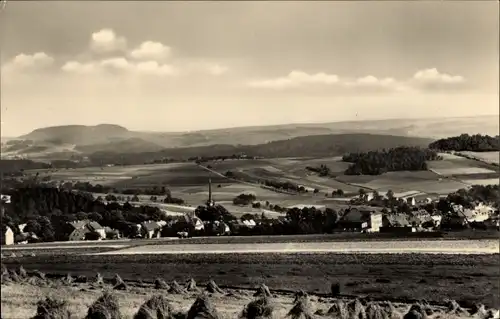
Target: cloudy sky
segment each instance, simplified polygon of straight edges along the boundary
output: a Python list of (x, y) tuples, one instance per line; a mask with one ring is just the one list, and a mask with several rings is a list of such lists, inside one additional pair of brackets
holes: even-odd
[(1, 16), (1, 104), (2, 136), (16, 136), (40, 127), (53, 125), (115, 123), (134, 130), (173, 131), (287, 123), (374, 119), (498, 114), (498, 27), (498, 1), (422, 2), (240, 2), (212, 2), (80, 1), (62, 2), (9, 2)]

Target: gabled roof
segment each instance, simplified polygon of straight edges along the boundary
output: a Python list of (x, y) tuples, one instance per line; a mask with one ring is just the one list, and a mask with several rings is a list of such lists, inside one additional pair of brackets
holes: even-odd
[(154, 221), (148, 221), (143, 223), (142, 222), (142, 227), (144, 228), (148, 231), (153, 231), (158, 229), (162, 227), (156, 222)]
[(380, 214), (380, 209), (376, 207), (364, 206), (356, 206), (354, 207), (350, 207), (352, 208), (346, 210), (340, 220), (340, 221), (347, 222), (365, 222), (369, 220), (371, 215), (374, 214)]
[(84, 227), (90, 222), (87, 220), (81, 220), (83, 221), (78, 221), (70, 222), (69, 224), (74, 227), (72, 228), (79, 229)]
[(91, 230), (95, 231), (100, 230), (105, 228), (98, 223), (94, 221), (87, 223), (87, 227)]
[(387, 221), (390, 227), (406, 227), (410, 225), (410, 221), (409, 220), (408, 215), (400, 213), (396, 214), (388, 214), (384, 215), (384, 217)]

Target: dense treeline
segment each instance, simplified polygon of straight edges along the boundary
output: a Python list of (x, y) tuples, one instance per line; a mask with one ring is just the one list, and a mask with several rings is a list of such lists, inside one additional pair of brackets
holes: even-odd
[[(11, 204), (4, 204), (5, 212), (2, 218), (2, 225), (18, 225), (22, 223), (28, 223), (24, 232), (33, 232), (44, 241), (65, 240), (67, 223), (76, 220), (89, 219), (118, 230), (127, 236), (133, 237), (136, 230), (136, 224), (149, 220), (162, 220), (165, 216), (158, 207), (142, 206), (138, 207), (132, 206), (128, 202), (122, 205), (115, 202), (104, 203), (99, 199), (95, 199), (89, 193), (77, 193), (54, 188), (39, 186), (17, 189), (11, 193)], [(17, 230), (17, 226), (12, 229)]]
[(320, 174), (318, 175), (322, 177), (326, 176), (329, 176), (331, 171), (330, 170), (327, 166), (323, 164), (318, 167), (314, 167), (306, 166), (307, 171), (308, 170)]
[(5, 176), (9, 175), (14, 176), (16, 175), (21, 176), (24, 170), (39, 169), (46, 169), (51, 168), (51, 165), (47, 163), (37, 162), (30, 160), (14, 160), (0, 159), (0, 172)]
[(378, 151), (372, 151), (364, 153), (350, 153), (343, 156), (342, 161), (354, 163), (344, 172), (348, 175), (378, 175), (392, 171), (410, 171), (427, 170), (427, 166), (426, 161), (441, 159), (436, 152), (432, 150), (413, 147), (398, 147), (393, 149)]
[(482, 135), (478, 134), (474, 135), (465, 134), (461, 134), (460, 136), (451, 137), (443, 139), (438, 140), (430, 144), (428, 148), (446, 151), (471, 151), (475, 152), (492, 151), (500, 151), (500, 136), (493, 137), (488, 135)]
[(473, 208), (475, 204), (479, 202), (488, 203), (498, 208), (500, 201), (500, 185), (496, 184), (497, 185), (489, 185), (485, 186), (481, 185), (474, 185), (468, 189), (461, 189), (456, 192), (452, 193), (447, 196), (447, 200), (448, 202), (462, 205), (467, 208)]
[(236, 205), (248, 205), (252, 203), (256, 200), (256, 196), (253, 194), (240, 194), (233, 199), (233, 204)]

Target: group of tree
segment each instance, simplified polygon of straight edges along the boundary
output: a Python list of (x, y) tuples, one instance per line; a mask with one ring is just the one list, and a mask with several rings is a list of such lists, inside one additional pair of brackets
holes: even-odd
[(234, 205), (238, 205), (245, 206), (251, 204), (256, 200), (256, 196), (253, 194), (240, 194), (233, 199), (233, 203)]
[(498, 135), (493, 137), (488, 135), (483, 135), (477, 134), (473, 135), (465, 134), (460, 134), (462, 135), (437, 140), (429, 145), (429, 148), (438, 150), (447, 151), (470, 151), (477, 152), (496, 151), (500, 151), (500, 136)]
[[(2, 217), (2, 224), (15, 225), (27, 223), (25, 232), (33, 232), (44, 241), (65, 240), (67, 223), (72, 221), (88, 219), (120, 231), (126, 236), (130, 236), (137, 229), (136, 224), (149, 220), (164, 220), (164, 215), (159, 208), (145, 205), (139, 206), (133, 206), (127, 202), (121, 205), (115, 202), (104, 203), (101, 199), (94, 199), (92, 195), (87, 193), (77, 193), (39, 185), (34, 187), (17, 189), (11, 192), (11, 203), (3, 205), (5, 211)], [(19, 230), (15, 226), (13, 230)]]
[(427, 170), (427, 166), (426, 162), (428, 161), (441, 159), (434, 150), (418, 148), (419, 147), (398, 147), (389, 150), (373, 151), (362, 153), (351, 153), (344, 155), (342, 159), (343, 161), (352, 163), (345, 172), (346, 175), (378, 175), (392, 171), (410, 171)]
[(310, 171), (314, 172), (318, 174), (322, 177), (329, 176), (331, 172), (329, 168), (325, 165), (322, 164), (318, 167), (314, 167), (306, 166), (306, 169)]

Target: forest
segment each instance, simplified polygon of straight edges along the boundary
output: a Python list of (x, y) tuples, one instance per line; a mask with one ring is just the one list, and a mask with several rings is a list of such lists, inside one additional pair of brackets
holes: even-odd
[(358, 153), (351, 153), (345, 154), (342, 158), (343, 161), (352, 163), (345, 172), (346, 175), (379, 175), (387, 172), (396, 171), (412, 171), (427, 170), (427, 166), (426, 161), (437, 160), (442, 159), (435, 151), (416, 147), (397, 147), (388, 150), (364, 152)]
[(465, 134), (461, 134), (460, 136), (451, 137), (443, 139), (438, 140), (430, 144), (428, 148), (432, 149), (444, 151), (466, 151), (479, 152), (500, 151), (500, 136), (498, 135), (494, 137), (487, 135), (482, 135), (478, 134), (474, 135)]

